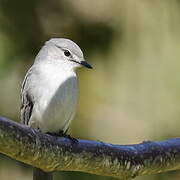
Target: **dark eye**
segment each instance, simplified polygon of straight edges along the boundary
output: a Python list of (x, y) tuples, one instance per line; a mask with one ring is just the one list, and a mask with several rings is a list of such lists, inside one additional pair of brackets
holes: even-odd
[(65, 56), (69, 57), (71, 54), (68, 50), (65, 50), (64, 53)]

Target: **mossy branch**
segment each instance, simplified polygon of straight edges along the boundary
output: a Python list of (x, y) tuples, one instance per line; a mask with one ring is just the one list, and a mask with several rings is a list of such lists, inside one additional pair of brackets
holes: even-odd
[(41, 133), (35, 130), (21, 124), (19, 124), (4, 117), (0, 116), (0, 152), (17, 160), (42, 169), (42, 170), (50, 172), (55, 171), (79, 171), (106, 176), (110, 176), (122, 179), (126, 179), (146, 174), (152, 174), (180, 169), (180, 138), (173, 139), (157, 142), (152, 142), (148, 141), (140, 144), (126, 145), (114, 145), (96, 141), (80, 140), (76, 143), (67, 138), (61, 137), (56, 137)]

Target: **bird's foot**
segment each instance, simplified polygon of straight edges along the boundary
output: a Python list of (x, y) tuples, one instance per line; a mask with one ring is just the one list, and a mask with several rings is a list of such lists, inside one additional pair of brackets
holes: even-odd
[(77, 139), (72, 137), (68, 134), (65, 133), (67, 132), (60, 131), (59, 134), (60, 136), (65, 137), (69, 139), (74, 143), (78, 143), (78, 140)]
[(73, 143), (77, 143), (79, 141), (75, 138), (74, 138), (67, 134), (62, 131), (58, 132), (60, 133), (56, 133), (48, 132), (46, 133), (52, 136), (60, 137), (64, 137), (70, 139)]
[(74, 143), (78, 143), (78, 139), (77, 139), (73, 137), (71, 137), (71, 136), (66, 134), (65, 137), (66, 137), (72, 141)]
[(59, 136), (59, 133), (56, 133), (48, 132), (46, 133), (52, 136)]

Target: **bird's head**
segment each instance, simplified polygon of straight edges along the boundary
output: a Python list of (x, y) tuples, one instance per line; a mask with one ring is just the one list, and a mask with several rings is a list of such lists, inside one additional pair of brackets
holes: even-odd
[(51, 59), (57, 62), (58, 61), (60, 62), (58, 63), (64, 64), (75, 69), (79, 67), (85, 67), (91, 69), (92, 69), (92, 66), (86, 62), (84, 58), (83, 53), (78, 45), (72, 41), (68, 39), (62, 38), (53, 38), (51, 39), (45, 43), (45, 46), (41, 49), (45, 48), (46, 50), (46, 55)]

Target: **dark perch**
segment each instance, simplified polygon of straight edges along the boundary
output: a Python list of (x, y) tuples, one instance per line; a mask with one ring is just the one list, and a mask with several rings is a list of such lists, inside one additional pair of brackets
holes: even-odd
[(61, 137), (55, 137), (41, 133), (26, 126), (10, 120), (4, 117), (0, 116), (0, 152), (15, 159), (41, 169), (46, 172), (61, 171), (78, 171), (101, 175), (104, 176), (110, 176), (122, 179), (126, 179), (146, 174), (155, 174), (157, 173), (180, 169), (180, 138), (171, 139), (158, 142), (152, 142), (148, 141), (140, 144), (126, 145), (114, 145), (102, 142), (83, 140), (78, 139), (78, 143), (74, 143), (67, 138)]
[(53, 180), (53, 176), (51, 172), (48, 172), (48, 173), (41, 170), (42, 169), (37, 168), (33, 168), (33, 180)]

